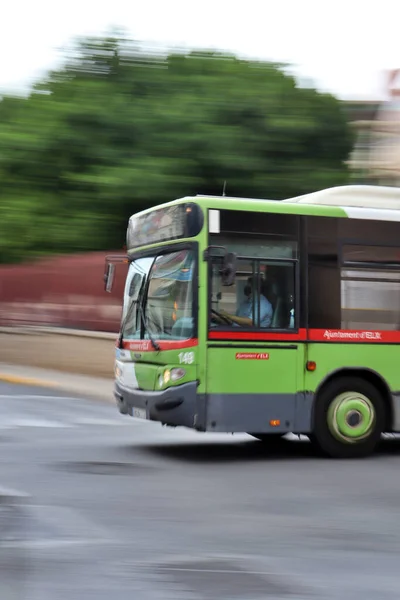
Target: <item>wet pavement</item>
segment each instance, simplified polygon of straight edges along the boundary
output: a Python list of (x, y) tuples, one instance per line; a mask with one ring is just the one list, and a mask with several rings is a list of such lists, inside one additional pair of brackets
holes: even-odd
[[(59, 600), (80, 598), (91, 599), (185, 600), (352, 599), (395, 599), (400, 597), (400, 477), (400, 441), (393, 437), (385, 440), (374, 457), (359, 461), (337, 461), (318, 458), (307, 441), (285, 440), (266, 447), (247, 436), (206, 435), (185, 430), (171, 429), (121, 416), (113, 405), (72, 397), (49, 390), (2, 383), (0, 387), (0, 523), (0, 599)], [(19, 499), (18, 490), (26, 495)]]

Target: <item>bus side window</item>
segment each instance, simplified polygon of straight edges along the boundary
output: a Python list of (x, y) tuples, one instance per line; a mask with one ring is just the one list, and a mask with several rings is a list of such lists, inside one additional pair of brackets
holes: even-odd
[(216, 287), (214, 281), (218, 274), (216, 269), (212, 270), (213, 277), (211, 303), (211, 309), (215, 311), (221, 311), (232, 317), (238, 317), (245, 321), (231, 323), (218, 321), (218, 316), (211, 312), (211, 323), (213, 327), (217, 326), (228, 328), (241, 326), (247, 328), (254, 327), (258, 329), (276, 329), (286, 330), (295, 326), (294, 304), (295, 274), (295, 263), (290, 261), (275, 261), (239, 259), (238, 263), (236, 280), (234, 286), (222, 288), (221, 300), (216, 301), (214, 291)]

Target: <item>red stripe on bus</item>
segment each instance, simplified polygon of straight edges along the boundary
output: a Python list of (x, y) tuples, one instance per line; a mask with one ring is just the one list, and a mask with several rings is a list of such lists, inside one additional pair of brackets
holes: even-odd
[(266, 341), (307, 341), (345, 343), (400, 343), (400, 331), (376, 330), (351, 330), (329, 329), (308, 329), (299, 329), (298, 333), (291, 334), (286, 332), (280, 333), (263, 332), (217, 331), (209, 331), (209, 338), (211, 340)]
[[(176, 350), (180, 349), (193, 347), (198, 345), (198, 338), (192, 338), (185, 340), (156, 340), (156, 341), (160, 348), (160, 350)], [(154, 348), (150, 340), (122, 340), (122, 348), (126, 350), (141, 352), (145, 352), (150, 351), (154, 352)]]
[(306, 329), (299, 329), (298, 333), (285, 333), (257, 332), (224, 331), (226, 332), (218, 331), (209, 331), (209, 339), (216, 340), (228, 340), (271, 341), (297, 341), (306, 339)]
[[(209, 331), (209, 339), (221, 341), (226, 340), (271, 342), (276, 341), (288, 342), (305, 341), (344, 343), (400, 343), (400, 331), (376, 330), (349, 330), (327, 329), (312, 329), (308, 330), (308, 336), (306, 329), (299, 329), (298, 333), (275, 333), (267, 332)], [(161, 350), (177, 350), (197, 346), (199, 342), (197, 338), (183, 340), (157, 340)], [(123, 340), (122, 344), (122, 348), (130, 351), (145, 352), (154, 351), (152, 344), (149, 340)]]

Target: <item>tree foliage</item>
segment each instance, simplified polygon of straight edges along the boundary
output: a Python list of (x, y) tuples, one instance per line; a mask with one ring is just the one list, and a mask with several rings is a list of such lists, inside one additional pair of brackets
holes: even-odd
[(198, 194), (220, 194), (226, 180), (228, 195), (280, 199), (348, 182), (347, 159), (352, 146), (351, 133), (340, 102), (331, 96), (299, 87), (280, 65), (242, 60), (232, 55), (199, 52), (158, 56), (120, 38), (83, 39), (72, 57), (67, 58), (64, 66), (36, 85), (27, 99), (5, 97), (0, 103), (0, 261), (8, 262), (42, 254), (117, 248), (123, 246), (127, 219), (138, 210), (185, 195)]

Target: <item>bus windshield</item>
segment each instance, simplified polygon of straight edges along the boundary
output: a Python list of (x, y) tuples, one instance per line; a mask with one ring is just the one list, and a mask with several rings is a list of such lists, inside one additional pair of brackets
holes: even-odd
[(177, 252), (172, 252), (134, 260), (130, 266), (125, 288), (123, 315), (123, 339), (163, 339), (178, 340), (192, 338), (194, 333), (193, 294), (193, 278), (195, 263), (194, 253), (190, 250), (185, 249)]

